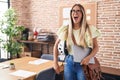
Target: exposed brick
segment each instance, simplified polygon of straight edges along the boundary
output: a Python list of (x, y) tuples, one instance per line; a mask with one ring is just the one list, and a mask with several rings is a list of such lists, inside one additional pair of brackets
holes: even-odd
[[(102, 66), (117, 68), (119, 68), (120, 70), (120, 60), (119, 56), (120, 52), (120, 0), (84, 0), (48, 0), (11, 0), (11, 4), (15, 9), (18, 14), (18, 23), (19, 25), (23, 25), (26, 27), (30, 28), (31, 30), (35, 27), (41, 28), (41, 29), (49, 31), (56, 33), (56, 32), (60, 26), (59, 25), (59, 12), (60, 6), (71, 6), (76, 3), (80, 3), (81, 1), (83, 2), (87, 2), (87, 3), (96, 1), (97, 3), (97, 26), (100, 32), (101, 32), (101, 36), (98, 38), (99, 46), (99, 51), (97, 55), (97, 57), (99, 60)], [(52, 48), (50, 48), (50, 53), (52, 53)]]

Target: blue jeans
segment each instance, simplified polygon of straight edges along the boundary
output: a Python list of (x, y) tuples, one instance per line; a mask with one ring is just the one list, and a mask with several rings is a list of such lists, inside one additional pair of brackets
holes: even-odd
[(81, 65), (79, 64), (81, 63), (77, 63), (73, 61), (73, 56), (71, 55), (67, 55), (69, 56), (66, 56), (64, 68), (64, 80), (85, 80), (85, 76)]

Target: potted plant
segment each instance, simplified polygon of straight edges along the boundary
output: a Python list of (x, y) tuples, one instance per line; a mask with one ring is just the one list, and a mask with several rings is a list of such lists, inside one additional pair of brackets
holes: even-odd
[(11, 62), (10, 63), (9, 68), (10, 70), (14, 70), (15, 68), (15, 64)]
[(20, 39), (21, 33), (25, 28), (23, 27), (25, 26), (20, 26), (16, 24), (17, 22), (17, 16), (14, 9), (10, 8), (5, 12), (5, 13), (0, 22), (0, 30), (3, 35), (6, 35), (6, 39), (1, 38), (1, 40), (3, 43), (3, 44), (2, 48), (6, 50), (8, 54), (9, 52), (10, 54), (10, 60), (13, 56), (17, 56), (18, 58), (18, 54), (22, 52), (22, 43), (20, 43), (15, 39)]

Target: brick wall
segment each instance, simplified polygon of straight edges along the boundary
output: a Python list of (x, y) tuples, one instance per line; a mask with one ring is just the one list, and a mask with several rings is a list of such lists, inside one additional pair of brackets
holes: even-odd
[(99, 29), (101, 33), (101, 37), (99, 39), (99, 46), (100, 46), (99, 50), (99, 54), (96, 56), (98, 56), (100, 60), (102, 65), (105, 66), (113, 67), (115, 68), (119, 68), (120, 70), (120, 1), (118, 0), (105, 0), (107, 1), (102, 2), (104, 1), (99, 1), (98, 4), (98, 15), (97, 20), (98, 18), (97, 25), (99, 26), (97, 26)]
[(17, 11), (18, 15), (18, 20), (19, 18), (18, 24), (23, 25), (26, 27), (28, 27), (32, 30), (34, 27), (38, 27), (40, 29), (46, 29), (49, 31), (56, 32), (60, 26), (59, 25), (59, 12), (60, 6), (63, 6), (72, 5), (76, 3), (85, 2), (92, 2), (96, 1), (98, 5), (97, 6), (98, 10), (97, 11), (97, 26), (101, 33), (101, 37), (98, 38), (99, 47), (99, 51), (97, 55), (98, 59), (99, 59), (102, 66), (111, 67), (120, 69), (120, 0), (10, 0), (12, 1), (11, 4)]

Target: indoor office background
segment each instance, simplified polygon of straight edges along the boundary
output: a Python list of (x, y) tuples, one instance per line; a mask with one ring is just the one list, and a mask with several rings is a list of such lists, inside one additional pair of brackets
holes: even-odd
[[(95, 20), (95, 25), (99, 30), (101, 34), (101, 35), (98, 39), (99, 47), (99, 51), (96, 56), (100, 62), (101, 66), (112, 68), (116, 70), (120, 71), (120, 0), (10, 0), (10, 5), (17, 11), (18, 17), (18, 24), (23, 25), (27, 28), (29, 28), (31, 31), (36, 27), (41, 30), (56, 33), (56, 32), (63, 23), (67, 24), (67, 18), (64, 18), (62, 14), (63, 8), (68, 8), (75, 4), (76, 3), (80, 3), (84, 5), (87, 4), (95, 3), (95, 9), (93, 10), (95, 14), (94, 17), (91, 17), (87, 19)], [(52, 50), (53, 45), (51, 45), (50, 51), (51, 55), (53, 53)], [(1, 6), (0, 4), (0, 10), (3, 10)], [(1, 1), (5, 1), (4, 0), (0, 0)], [(1, 4), (3, 3), (0, 2), (0, 3)], [(66, 20), (66, 22), (63, 21)], [(120, 72), (118, 72), (116, 73), (120, 73)]]

